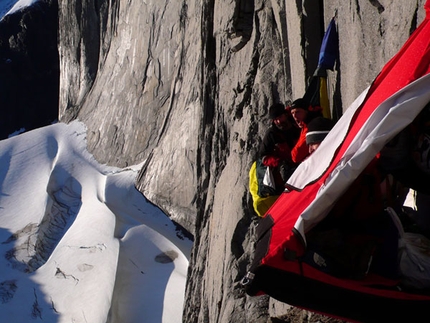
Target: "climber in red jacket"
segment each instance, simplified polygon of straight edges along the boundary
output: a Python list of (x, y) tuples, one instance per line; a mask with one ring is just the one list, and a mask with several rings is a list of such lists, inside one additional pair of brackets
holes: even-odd
[(298, 127), (301, 129), (300, 136), (295, 146), (291, 149), (291, 153), (292, 161), (297, 164), (301, 163), (309, 154), (309, 150), (308, 146), (306, 142), (306, 134), (308, 130), (307, 126), (309, 122), (315, 118), (315, 117), (322, 116), (321, 107), (314, 107), (310, 106), (308, 102), (302, 98), (294, 101), (288, 108)]

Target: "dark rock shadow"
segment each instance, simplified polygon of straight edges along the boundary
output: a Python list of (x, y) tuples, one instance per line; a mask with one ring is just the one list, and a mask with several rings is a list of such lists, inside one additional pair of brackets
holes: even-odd
[(60, 71), (57, 44), (58, 22), (58, 6), (57, 1), (49, 0), (40, 0), (33, 4), (5, 17), (0, 20), (0, 106), (2, 118), (0, 120), (0, 139), (5, 139), (11, 134), (21, 129), (31, 130), (48, 125), (58, 120), (59, 81)]

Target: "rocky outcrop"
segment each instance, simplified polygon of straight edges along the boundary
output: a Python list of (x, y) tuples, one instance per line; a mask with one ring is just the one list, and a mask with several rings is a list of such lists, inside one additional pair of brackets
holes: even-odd
[(194, 234), (195, 240), (189, 271), (183, 322), (267, 322), (284, 317), (291, 309), (264, 296), (252, 298), (245, 296), (238, 283), (252, 257), (255, 227), (258, 222), (247, 189), (248, 173), (261, 137), (268, 123), (267, 108), (274, 101), (288, 101), (302, 96), (316, 65), (320, 43), (326, 26), (332, 17), (336, 14), (340, 45), (340, 58), (335, 70), (328, 77), (333, 111), (342, 111), (370, 84), (383, 65), (393, 56), (424, 17), (423, 0), (403, 2), (367, 0), (293, 1), (269, 0), (140, 1), (128, 2), (113, 0), (108, 2), (65, 0), (59, 2), (60, 118), (66, 122), (78, 118), (88, 126), (88, 147), (99, 162), (119, 166), (142, 163), (142, 168), (136, 185), (145, 196)]
[(3, 112), (0, 121), (0, 139), (5, 139), (9, 135), (23, 128), (27, 131), (50, 124), (58, 119), (59, 73), (59, 61), (57, 45), (58, 17), (58, 10), (57, 1), (49, 0), (41, 0), (31, 6), (6, 16), (0, 20), (0, 105)]

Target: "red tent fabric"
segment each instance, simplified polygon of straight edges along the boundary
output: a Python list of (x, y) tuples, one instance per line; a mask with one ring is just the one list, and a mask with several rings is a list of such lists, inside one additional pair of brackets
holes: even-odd
[[(369, 88), (364, 91), (348, 109), (314, 154), (300, 165), (288, 182), (287, 189), (268, 211), (257, 227), (258, 240), (256, 246), (254, 261), (245, 280), (248, 295), (267, 294), (283, 302), (339, 317), (362, 321), (398, 320), (404, 313), (405, 307), (414, 312), (417, 318), (425, 313), (430, 303), (430, 294), (408, 293), (389, 288), (393, 282), (380, 277), (369, 275), (365, 280), (358, 282), (354, 280), (342, 279), (323, 273), (303, 263), (301, 259), (306, 249), (306, 234), (324, 218), (343, 194), (389, 140), (408, 125), (430, 100), (430, 0), (425, 3), (426, 17), (396, 55), (387, 63)], [(382, 315), (359, 313), (360, 308), (367, 307), (376, 311)]]

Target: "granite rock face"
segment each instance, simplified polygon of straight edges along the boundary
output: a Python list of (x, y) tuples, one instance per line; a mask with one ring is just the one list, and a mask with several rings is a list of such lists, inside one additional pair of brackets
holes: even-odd
[(336, 16), (339, 35), (340, 58), (334, 71), (329, 73), (330, 100), (334, 111), (342, 112), (370, 84), (381, 68), (399, 49), (424, 17), (423, 1), (366, 0), (292, 1), (282, 0), (124, 1), (114, 0), (103, 2), (97, 1), (59, 0), (60, 120), (67, 122), (78, 118), (88, 126), (88, 147), (99, 162), (121, 167), (143, 163), (136, 186), (145, 196), (193, 234), (195, 242), (189, 271), (183, 322), (275, 322), (292, 310), (266, 296), (252, 298), (245, 296), (239, 284), (252, 257), (255, 230), (258, 220), (252, 209), (251, 197), (247, 189), (248, 171), (269, 121), (267, 115), (268, 106), (275, 101), (291, 101), (303, 95), (309, 79), (316, 67), (321, 40), (331, 17)]

